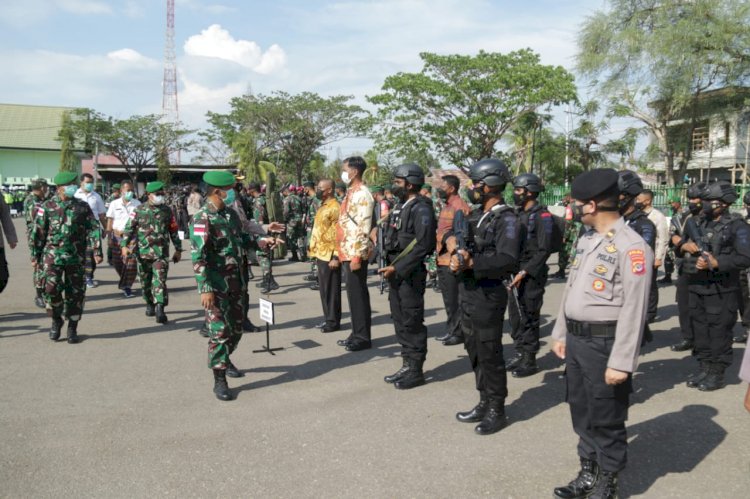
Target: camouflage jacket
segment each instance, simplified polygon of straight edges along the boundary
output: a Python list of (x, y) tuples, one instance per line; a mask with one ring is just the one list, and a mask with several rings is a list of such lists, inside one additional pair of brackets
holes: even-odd
[(289, 194), (283, 201), (283, 216), (286, 224), (293, 227), (299, 226), (302, 224), (303, 214), (303, 207), (301, 199), (297, 196), (293, 194)]
[(23, 208), (26, 227), (27, 238), (30, 238), (34, 225), (34, 221), (38, 211), (38, 209), (43, 202), (44, 204), (44, 199), (36, 196), (35, 194), (31, 193), (25, 199)]
[(307, 211), (305, 221), (305, 228), (309, 229), (313, 226), (316, 214), (322, 203), (318, 198), (313, 196), (307, 199)]
[(132, 241), (136, 241), (135, 252), (141, 260), (150, 260), (167, 259), (169, 255), (169, 244), (170, 238), (176, 250), (182, 251), (182, 243), (178, 236), (178, 226), (172, 211), (168, 206), (162, 205), (157, 206), (146, 203), (141, 205), (132, 213), (123, 231), (123, 236), (121, 242), (121, 247), (127, 247)]
[(267, 200), (265, 194), (260, 194), (253, 202), (253, 214), (252, 218), (257, 222), (261, 224), (268, 223), (268, 216), (266, 204)]
[(189, 229), (192, 251), (192, 258), (193, 268), (200, 293), (205, 293), (217, 291), (226, 292), (230, 289), (229, 279), (241, 279), (240, 266), (242, 262), (243, 249), (251, 246), (253, 242), (251, 235), (243, 232), (237, 213), (232, 209), (225, 207), (218, 209), (217, 209), (209, 199), (193, 217)]
[(33, 230), (31, 234), (32, 252), (32, 258), (40, 263), (59, 266), (83, 264), (87, 247), (94, 250), (95, 255), (102, 256), (100, 240), (100, 226), (89, 206), (85, 201), (73, 198), (64, 201), (56, 194), (53, 198), (43, 203), (37, 208)]

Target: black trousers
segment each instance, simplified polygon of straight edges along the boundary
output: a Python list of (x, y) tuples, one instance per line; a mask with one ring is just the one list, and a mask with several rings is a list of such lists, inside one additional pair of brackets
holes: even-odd
[(9, 271), (7, 261), (5, 255), (5, 251), (4, 247), (0, 247), (0, 294), (5, 288), (9, 280)]
[(317, 258), (317, 276), (318, 280), (320, 297), (325, 320), (328, 327), (336, 328), (340, 327), (341, 317), (341, 266), (335, 269), (329, 268), (329, 263)]
[[(699, 294), (691, 287), (689, 294), (689, 300), (690, 318), (695, 344), (693, 353), (699, 362), (712, 364), (727, 367), (732, 364), (732, 331), (737, 319), (738, 308), (737, 301), (738, 290), (734, 290), (712, 294)], [(705, 289), (704, 285), (698, 288)]]
[(452, 272), (448, 266), (437, 266), (438, 281), (447, 315), (446, 328), (446, 333), (459, 337), (463, 337), (463, 333), (461, 329), (461, 319), (458, 276)]
[(694, 341), (694, 337), (692, 329), (690, 325), (690, 317), (689, 298), (688, 279), (686, 275), (681, 272), (680, 271), (676, 283), (676, 291), (675, 289), (680, 329), (683, 339), (691, 342)]
[(658, 302), (658, 290), (657, 279), (658, 269), (654, 268), (653, 270), (647, 310), (647, 324), (653, 322), (657, 316)]
[[(539, 277), (535, 278), (529, 275), (522, 282), (518, 289), (518, 306), (514, 303), (509, 303), (508, 313), (511, 324), (511, 335), (517, 352), (521, 351), (536, 354), (540, 348), (540, 314), (543, 303), (543, 298), (548, 275), (548, 269), (546, 265)], [(514, 297), (509, 295), (509, 300), (514, 300)], [(519, 315), (519, 311), (524, 315)]]
[(346, 284), (346, 291), (350, 309), (352, 324), (352, 332), (348, 339), (353, 341), (364, 342), (371, 342), (371, 309), (369, 291), (367, 285), (367, 270), (368, 264), (366, 261), (362, 261), (360, 269), (356, 271), (351, 271), (350, 262), (343, 262), (344, 276)]
[(566, 341), (566, 399), (569, 404), (573, 428), (579, 437), (578, 456), (596, 461), (604, 472), (618, 472), (625, 468), (627, 460), (627, 434), (625, 425), (628, 415), (629, 395), (632, 391), (632, 379), (630, 375), (624, 383), (612, 386), (606, 384), (604, 377), (614, 338), (585, 338), (568, 334)]
[(461, 326), (464, 333), (464, 343), (475, 377), (476, 388), (482, 396), (503, 404), (507, 396), (507, 379), (501, 339), (504, 315), (507, 302), (507, 291), (500, 281), (489, 285), (481, 286), (472, 277), (464, 276), (460, 282), (461, 316)]
[(394, 276), (389, 282), (390, 289), (389, 299), (391, 314), (394, 324), (397, 339), (402, 348), (402, 358), (423, 362), (427, 353), (427, 329), (424, 324), (424, 295), (426, 283), (426, 270), (420, 265), (412, 274), (403, 279)]
[(745, 329), (750, 328), (750, 281), (749, 283), (750, 275), (747, 271), (740, 271), (740, 293), (738, 305), (742, 324)]

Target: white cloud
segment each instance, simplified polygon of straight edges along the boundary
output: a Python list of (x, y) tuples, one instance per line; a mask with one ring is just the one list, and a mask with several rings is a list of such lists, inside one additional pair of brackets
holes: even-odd
[(183, 85), (178, 97), (180, 112), (180, 120), (188, 126), (205, 126), (205, 116), (207, 111), (224, 112), (229, 111), (229, 102), (231, 98), (242, 95), (249, 89), (247, 83), (241, 82), (234, 82), (218, 87), (208, 87), (191, 80), (180, 71), (180, 80)]
[(226, 30), (217, 24), (213, 24), (199, 34), (189, 37), (184, 45), (184, 50), (187, 55), (217, 58), (234, 62), (262, 74), (268, 74), (283, 68), (286, 63), (286, 52), (279, 46), (274, 44), (264, 53), (258, 44), (252, 41), (244, 40), (237, 40)]
[(113, 61), (121, 61), (147, 67), (152, 67), (159, 64), (156, 60), (149, 58), (130, 48), (125, 48), (107, 53), (106, 57)]

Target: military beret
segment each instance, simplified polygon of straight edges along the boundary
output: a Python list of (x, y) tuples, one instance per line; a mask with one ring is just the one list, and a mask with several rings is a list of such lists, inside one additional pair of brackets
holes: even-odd
[(53, 179), (55, 185), (59, 186), (68, 185), (73, 183), (77, 183), (78, 175), (74, 172), (59, 172)]
[(234, 176), (231, 172), (223, 170), (217, 171), (211, 171), (204, 173), (202, 178), (205, 183), (211, 186), (218, 187), (225, 187), (234, 185), (236, 181)]
[(116, 183), (112, 185), (112, 189), (119, 189), (121, 188), (121, 184), (120, 183)]
[(373, 185), (372, 186), (368, 186), (368, 188), (369, 192), (373, 193), (382, 191), (383, 190), (381, 186)]
[(33, 189), (40, 189), (48, 185), (46, 179), (36, 179), (32, 181), (31, 188)]
[(432, 186), (429, 184), (423, 184), (421, 188), (422, 189), (428, 190), (428, 191), (432, 192)]
[(580, 201), (588, 201), (603, 196), (617, 193), (618, 177), (617, 170), (606, 168), (594, 169), (580, 174), (573, 180), (571, 188), (571, 197)]
[(154, 182), (149, 182), (146, 187), (146, 191), (149, 193), (153, 193), (164, 189), (164, 183), (160, 181), (152, 181)]

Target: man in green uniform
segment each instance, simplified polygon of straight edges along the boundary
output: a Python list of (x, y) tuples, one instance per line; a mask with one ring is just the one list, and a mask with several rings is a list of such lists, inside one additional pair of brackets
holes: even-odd
[[(315, 183), (311, 181), (308, 181), (303, 184), (306, 196), (306, 211), (304, 220), (305, 238), (305, 243), (304, 247), (308, 248), (316, 214), (321, 205), (321, 200), (317, 198), (316, 194)], [(317, 259), (313, 257), (310, 261), (310, 274), (304, 278), (305, 280), (314, 282), (310, 289), (318, 290), (317, 275)]]
[(295, 186), (287, 185), (282, 189), (283, 203), (283, 213), (284, 221), (287, 227), (286, 238), (289, 249), (292, 255), (289, 259), (290, 262), (299, 262), (300, 260), (298, 253), (300, 239), (304, 237), (303, 223), (302, 218), (302, 203), (299, 197), (297, 196)]
[[(261, 293), (267, 294), (271, 291), (280, 288), (273, 277), (273, 260), (266, 251), (257, 251), (257, 258), (262, 271), (263, 277), (260, 283), (256, 286), (261, 288)], [(255, 183), (251, 183), (248, 187), (248, 191), (254, 199), (253, 214), (252, 218), (259, 224), (265, 224), (269, 222), (267, 207), (267, 199), (259, 184)]]
[[(46, 200), (48, 187), (46, 180), (42, 179), (38, 179), (33, 182), (31, 187), (32, 191), (26, 198), (24, 202), (24, 214), (26, 225), (26, 232), (29, 248), (33, 256), (33, 246), (31, 237), (34, 226), (34, 220), (40, 206)], [(41, 266), (36, 266), (33, 271), (33, 282), (36, 292), (35, 303), (38, 308), (45, 308), (45, 303), (43, 297), (42, 270)]]
[(68, 320), (67, 343), (78, 343), (77, 325), (82, 315), (86, 288), (84, 280), (84, 258), (87, 248), (92, 248), (94, 261), (100, 264), (102, 260), (102, 252), (100, 244), (100, 226), (87, 203), (74, 197), (77, 190), (77, 174), (72, 172), (60, 172), (53, 178), (58, 190), (55, 196), (38, 207), (31, 236), (32, 250), (32, 264), (35, 268), (42, 267), (43, 295), (48, 315), (53, 321), (49, 336), (54, 342), (59, 339), (64, 317)]
[(129, 244), (135, 240), (135, 252), (138, 264), (139, 277), (146, 306), (145, 315), (151, 317), (155, 315), (157, 323), (166, 324), (168, 320), (163, 309), (168, 305), (167, 275), (168, 271), (169, 244), (170, 238), (175, 248), (172, 260), (175, 264), (181, 259), (182, 245), (178, 235), (178, 226), (171, 209), (164, 204), (164, 184), (159, 181), (147, 183), (148, 201), (137, 208), (126, 225), (120, 242), (123, 259), (127, 259), (130, 252)]

